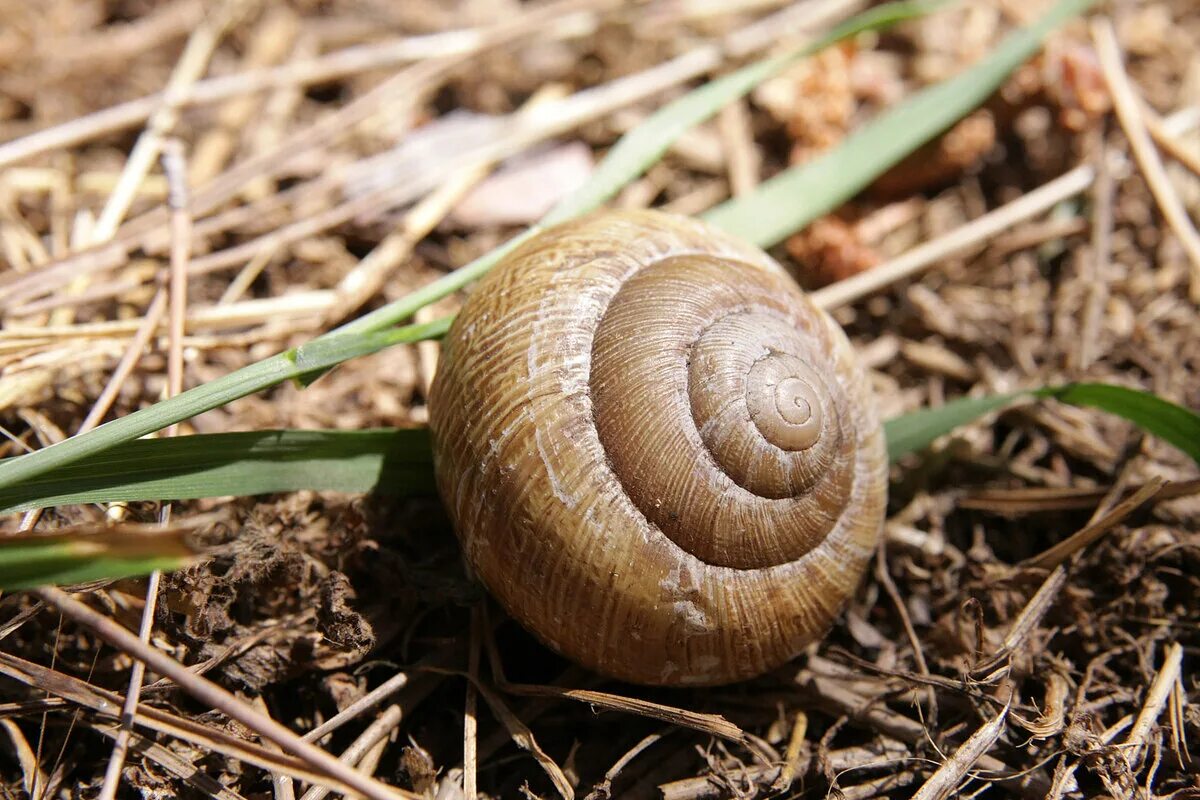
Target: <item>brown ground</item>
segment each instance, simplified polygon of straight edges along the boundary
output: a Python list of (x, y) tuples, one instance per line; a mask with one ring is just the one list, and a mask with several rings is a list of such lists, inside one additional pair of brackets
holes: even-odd
[[(612, 685), (569, 667), (491, 609), (489, 630), (511, 681), (596, 689), (727, 717), (750, 735), (739, 743), (628, 713), (498, 691), (492, 694), (525, 723), (580, 796), (752, 797), (776, 788), (789, 796), (908, 797), (1013, 694), (1012, 714), (962, 790), (990, 796), (1200, 796), (1200, 684), (1190, 668), (1200, 653), (1200, 502), (1193, 496), (1151, 502), (1052, 572), (1029, 561), (1152, 478), (1195, 479), (1197, 469), (1178, 451), (1100, 413), (1044, 403), (966, 428), (926, 456), (895, 466), (886, 549), (840, 625), (804, 658), (758, 681), (717, 690), (671, 691)], [(504, 115), (548, 91), (568, 93), (638, 72), (774, 12), (778, 2), (745, 3), (739, 14), (664, 1), (617, 10), (603, 2), (593, 34), (563, 38), (541, 23), (535, 41), (490, 49), (369, 103), (364, 122), (339, 124), (304, 149), (291, 140), (403, 69), (397, 64), (185, 109), (174, 131), (183, 142), (194, 198), (240, 161), (280, 150), (296, 158), (261, 166), (200, 214), (191, 258), (211, 269), (190, 282), (190, 309), (215, 309), (187, 340), (186, 386), (215, 378), (402, 294), (496, 245), (536, 213), (482, 191), (400, 249), (362, 292), (350, 289), (359, 260), (402, 224), (419, 227), (404, 205), (463, 175), (444, 162), (450, 115)], [(464, 679), (426, 666), (464, 670), (479, 591), (460, 571), (455, 542), (436, 501), (305, 494), (176, 504), (176, 519), (217, 511), (202, 535), (217, 555), (207, 564), (165, 579), (153, 644), (304, 732), (410, 664), (411, 683), (389, 701), (403, 710), (373, 769), (383, 780), (439, 798), (462, 797)], [(1200, 315), (1187, 293), (1192, 266), (1132, 161), (1045, 216), (836, 313), (874, 370), (885, 417), (959, 397), (1074, 379), (1105, 380), (1149, 389), (1192, 408), (1200, 407)], [(191, 33), (233, 15), (204, 74), (225, 75), (305, 59), (361, 43), (516, 18), (516, 0), (387, 3), (374, 0), (200, 3), (196, 0), (3, 0), (0, 10), (0, 143), (163, 89)], [(980, 112), (843, 209), (775, 251), (809, 283), (835, 281), (939, 236), (1105, 152), (1128, 155), (1085, 23), (1072, 25)], [(616, 202), (695, 213), (833, 145), (882, 106), (965, 67), (1044, 3), (989, 0), (960, 7), (804, 63), (685, 139)], [(166, 263), (165, 219), (142, 216), (163, 203), (167, 182), (157, 160), (116, 237), (128, 246), (83, 278), (74, 273), (5, 310), (0, 342), (0, 422), (11, 435), (2, 456), (41, 446), (77, 431), (122, 354)], [(142, 126), (140, 121), (0, 167), (0, 250), (5, 282), (83, 249)], [(345, 365), (306, 390), (287, 385), (196, 418), (183, 431), (424, 424), (424, 390), (437, 348), (401, 347)], [(4, 677), (0, 773), (6, 794), (21, 797), (40, 770), (62, 796), (95, 796), (111, 747), (100, 716)], [(1151, 108), (1164, 115), (1200, 103), (1200, 12), (1192, 1), (1110, 4), (1130, 78)], [(2, 600), (0, 650), (123, 694), (131, 659), (67, 624), (19, 593)], [(276, 791), (265, 771), (160, 734), (163, 750), (131, 754), (120, 796), (197, 796), (163, 766), (166, 751), (250, 799)], [(535, 201), (565, 182), (674, 89), (530, 146)], [(517, 747), (487, 702), (479, 702), (478, 787), (490, 797), (555, 796), (547, 771)], [(229, 249), (362, 196), (376, 176), (420, 192), (298, 235), (259, 255)], [(164, 390), (165, 358), (157, 339), (122, 386), (107, 419), (155, 402)], [(93, 593), (91, 603), (136, 630), (145, 583), (126, 580)], [(147, 703), (241, 735), (244, 731), (168, 687), (148, 691)], [(354, 165), (426, 127), (431, 151), (354, 174)], [(1200, 180), (1168, 157), (1168, 175), (1194, 220), (1200, 210)], [(102, 507), (69, 507), (44, 514), (42, 529), (104, 518)], [(1151, 687), (1176, 644), (1184, 667), (1156, 708)], [(338, 754), (381, 712), (371, 710), (322, 743)], [(1037, 511), (1021, 504), (1027, 488), (1067, 490)], [(463, 122), (464, 149), (498, 137)], [(648, 747), (604, 782), (605, 772), (641, 741)], [(78, 327), (108, 320), (133, 320), (123, 333)], [(153, 521), (158, 514), (149, 504), (129, 507), (127, 519)], [(497, 688), (485, 656), (482, 684)]]

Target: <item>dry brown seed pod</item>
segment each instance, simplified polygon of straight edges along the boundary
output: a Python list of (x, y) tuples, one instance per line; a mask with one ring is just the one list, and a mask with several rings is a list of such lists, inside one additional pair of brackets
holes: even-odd
[(594, 670), (620, 679), (649, 684), (718, 684), (752, 677), (788, 661), (825, 632), (857, 584), (879, 536), (886, 506), (886, 457), (883, 436), (865, 376), (841, 329), (803, 294), (768, 255), (698, 221), (654, 212), (606, 212), (556, 227), (523, 243), (478, 284), (443, 342), (443, 357), (429, 397), (438, 485), (471, 568), (510, 614), (551, 647)]

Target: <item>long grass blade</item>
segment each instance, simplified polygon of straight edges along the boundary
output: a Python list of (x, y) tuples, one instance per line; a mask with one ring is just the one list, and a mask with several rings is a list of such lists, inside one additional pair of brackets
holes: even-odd
[(433, 472), (429, 438), (427, 429), (376, 429), (359, 431), (324, 431), (284, 430), (209, 434), (158, 439), (141, 439), (121, 444), (99, 455), (15, 486), (0, 489), (0, 510), (5, 513), (65, 504), (157, 500), (174, 500), (229, 496), (248, 496), (304, 489), (360, 493), (378, 490), (391, 494), (416, 494), (433, 492)]
[(994, 395), (977, 398), (963, 398), (949, 402), (940, 407), (923, 409), (889, 420), (885, 424), (885, 433), (890, 461), (895, 461), (904, 456), (924, 449), (940, 437), (987, 414), (1006, 407), (1023, 394), (1017, 393)]
[(950, 402), (938, 408), (924, 409), (887, 421), (885, 429), (890, 457), (893, 461), (927, 447), (940, 437), (987, 414), (1003, 409), (1018, 399), (1031, 397), (1050, 398), (1074, 405), (1095, 408), (1123, 418), (1181, 450), (1200, 465), (1200, 414), (1165, 400), (1151, 393), (1110, 384), (1092, 383), (1076, 383), (1065, 385), (976, 398), (964, 398)]
[(82, 530), (65, 529), (51, 534), (19, 533), (0, 539), (0, 590), (9, 591), (53, 584), (68, 585), (121, 577), (147, 574), (152, 571), (179, 569), (193, 561), (196, 554), (186, 541), (186, 529), (124, 524), (105, 528)]
[(685, 131), (708, 119), (726, 105), (749, 92), (761, 83), (804, 57), (812, 55), (838, 42), (868, 31), (876, 31), (928, 13), (945, 0), (926, 2), (891, 2), (868, 10), (837, 26), (824, 36), (795, 50), (765, 59), (709, 82), (661, 108), (619, 140), (606, 156), (587, 184), (553, 208), (540, 224), (545, 227), (565, 221), (596, 208), (655, 163)]
[(435, 338), (445, 332), (446, 320), (377, 332), (321, 338), (293, 350), (276, 355), (184, 392), (170, 399), (100, 426), (89, 432), (63, 441), (46, 448), (0, 462), (0, 489), (10, 488), (53, 472), (61, 472), (66, 466), (98, 454), (114, 446), (134, 440), (237, 399), (288, 380), (300, 380), (314, 372), (329, 368), (351, 357), (369, 354), (396, 344)]
[[(121, 444), (103, 454), (14, 487), (0, 488), (0, 513), (75, 503), (185, 499), (314, 490), (401, 495), (431, 494), (434, 488), (430, 443), (427, 429), (373, 429), (364, 431), (292, 430), (209, 434), (169, 439), (144, 439)], [(1148, 393), (1117, 386), (1090, 383), (955, 400), (939, 408), (921, 410), (885, 422), (885, 432), (891, 461), (924, 449), (941, 436), (1023, 398), (1051, 398), (1116, 414), (1185, 452), (1200, 464), (1200, 415)]]
[[(538, 225), (465, 266), (393, 302), (315, 339), (295, 350), (275, 355), (130, 415), (44, 449), (0, 464), (0, 487), (10, 486), (139, 437), (288, 380), (308, 383), (326, 369), (353, 357), (367, 354), (394, 344), (438, 337), (448, 328), (448, 318), (421, 325), (392, 328), (425, 306), (460, 289), (485, 274), (502, 256), (542, 228)], [(702, 102), (693, 101), (691, 93), (664, 107), (620, 140), (633, 140), (631, 145), (613, 147), (613, 157), (602, 162), (593, 180), (551, 213), (546, 224), (590, 211), (643, 171), (688, 127), (714, 115), (721, 107), (794, 60), (835, 39), (886, 26), (929, 10), (928, 3), (901, 2), (878, 7), (845, 23), (821, 42), (807, 45), (790, 55), (773, 58), (745, 68), (695, 91), (701, 93)]]
[(951, 126), (995, 92), (1011, 72), (1037, 52), (1046, 35), (1066, 20), (1092, 6), (1096, 0), (1062, 0), (1034, 24), (1010, 34), (999, 46), (977, 64), (956, 77), (923, 90), (884, 113), (842, 142), (837, 148), (817, 160), (787, 170), (760, 185), (752, 194), (728, 201), (703, 216), (706, 220), (746, 240), (767, 248), (854, 196), (889, 168)]
[(1096, 408), (1124, 418), (1149, 433), (1171, 444), (1185, 453), (1200, 466), (1200, 414), (1165, 400), (1152, 393), (1111, 384), (1093, 383), (1076, 383), (1060, 387), (1047, 388), (1037, 392), (1037, 396), (1048, 397), (1077, 406)]

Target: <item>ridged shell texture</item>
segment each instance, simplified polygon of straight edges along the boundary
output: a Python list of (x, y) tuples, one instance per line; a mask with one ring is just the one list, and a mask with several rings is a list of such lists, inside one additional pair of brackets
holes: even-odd
[(805, 296), (766, 254), (696, 221), (655, 212), (607, 212), (554, 228), (525, 242), (477, 285), (447, 336), (429, 401), (438, 485), (471, 568), (509, 613), (551, 647), (592, 669), (620, 679), (649, 684), (718, 684), (748, 678), (784, 663), (825, 632), (861, 577), (881, 531), (886, 499), (886, 451), (868, 385), (840, 328)]

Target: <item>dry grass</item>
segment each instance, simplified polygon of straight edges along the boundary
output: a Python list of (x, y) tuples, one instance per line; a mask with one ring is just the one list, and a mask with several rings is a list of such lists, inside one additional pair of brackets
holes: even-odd
[[(945, 796), (959, 790), (991, 797), (1200, 796), (1200, 686), (1190, 666), (1200, 654), (1200, 514), (1195, 467), (1179, 453), (1098, 412), (1037, 404), (967, 428), (931, 455), (895, 467), (887, 540), (872, 574), (831, 636), (794, 664), (752, 683), (701, 692), (615, 686), (569, 666), (499, 615), (461, 571), (454, 539), (434, 498), (403, 501), (315, 494), (174, 504), (177, 522), (208, 514), (199, 533), (217, 554), (209, 563), (163, 578), (147, 644), (236, 695), (222, 714), (151, 669), (131, 736), (116, 726), (132, 659), (26, 594), (0, 600), (0, 780), (9, 795), (96, 797), (116, 737), (130, 738), (119, 796), (320, 797), (321, 770), (251, 733), (266, 716), (384, 782), (427, 797), (458, 798), (469, 785), (489, 796), (702, 797)], [(507, 0), (463, 2), (104, 0), (0, 1), (0, 414), (6, 456), (40, 447), (166, 395), (172, 337), (186, 387), (217, 377), (405, 293), (503, 241), (586, 173), (587, 162), (667, 97), (788, 35), (776, 2), (624, 4), (573, 0), (533, 12)], [(1197, 140), (1159, 120), (1200, 106), (1200, 14), (1189, 0), (1110, 4), (1106, 23), (1071, 25), (983, 108), (858, 198), (776, 250), (805, 284), (841, 281), (822, 293), (871, 366), (886, 417), (958, 397), (1081, 378), (1142, 387), (1194, 409), (1200, 405), (1200, 333), (1193, 221), (1200, 213)], [(685, 137), (616, 203), (698, 212), (832, 146), (877, 109), (974, 61), (1037, 4), (990, 0), (952, 9), (803, 63)], [(193, 419), (180, 432), (422, 424), (437, 348), (398, 347), (342, 366), (304, 391), (288, 384)], [(146, 607), (146, 581), (121, 581), (80, 596), (90, 608), (135, 631)], [(45, 530), (118, 518), (153, 523), (158, 507), (53, 509), (36, 522)], [(169, 214), (160, 148), (179, 147), (191, 197), (185, 219)], [(188, 307), (168, 310), (162, 293), (175, 243), (175, 273), (188, 273)], [(1050, 184), (1033, 210), (971, 221)], [(499, 166), (530, 204), (516, 208), (486, 177)], [(633, 75), (609, 94), (576, 94)], [(822, 2), (823, 11), (849, 11), (862, 3)]]

